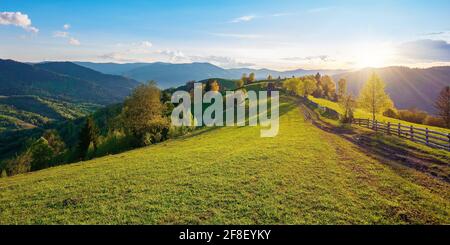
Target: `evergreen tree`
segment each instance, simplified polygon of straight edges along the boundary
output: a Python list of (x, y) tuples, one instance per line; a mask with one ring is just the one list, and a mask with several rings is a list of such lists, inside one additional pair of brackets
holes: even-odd
[(79, 156), (81, 159), (85, 159), (90, 145), (92, 143), (94, 147), (94, 151), (98, 150), (97, 149), (98, 141), (98, 129), (96, 125), (95, 124), (94, 120), (91, 116), (87, 118), (85, 125), (82, 129), (79, 134), (79, 138), (78, 145), (77, 147)]

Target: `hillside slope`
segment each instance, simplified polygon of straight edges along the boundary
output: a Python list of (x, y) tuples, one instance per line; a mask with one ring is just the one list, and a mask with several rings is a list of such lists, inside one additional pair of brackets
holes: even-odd
[(357, 71), (340, 74), (333, 76), (334, 80), (337, 81), (341, 78), (345, 78), (348, 82), (348, 90), (354, 94), (358, 94), (372, 72), (376, 72), (386, 83), (386, 89), (397, 107), (401, 109), (418, 108), (433, 114), (436, 112), (433, 105), (441, 89), (446, 86), (450, 86), (450, 67), (435, 67), (424, 69), (415, 69), (404, 67), (386, 67), (384, 68), (368, 68)]
[(280, 133), (275, 138), (260, 138), (260, 127), (227, 127), (203, 130), (193, 135), (145, 148), (76, 164), (58, 167), (23, 175), (0, 179), (0, 224), (6, 224), (62, 224), (187, 224), (345, 224), (450, 223), (450, 185), (414, 170), (400, 166), (391, 166), (368, 157), (354, 145), (336, 135), (322, 131), (304, 120), (297, 106), (289, 101), (281, 104)]
[(45, 63), (32, 65), (10, 60), (0, 60), (0, 95), (10, 96), (13, 95), (31, 95), (49, 97), (57, 99), (67, 100), (81, 102), (88, 102), (102, 104), (109, 104), (119, 102), (139, 83), (136, 81), (122, 77), (102, 74), (84, 67), (79, 66), (69, 62), (61, 62)]

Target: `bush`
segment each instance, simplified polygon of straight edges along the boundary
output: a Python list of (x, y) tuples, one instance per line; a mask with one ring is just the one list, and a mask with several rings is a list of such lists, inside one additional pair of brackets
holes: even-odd
[(424, 122), (424, 124), (431, 126), (441, 127), (445, 127), (446, 125), (445, 126), (445, 121), (441, 118), (431, 116), (427, 116)]
[(0, 178), (4, 178), (8, 176), (6, 170), (4, 169), (2, 169), (0, 176)]
[(399, 110), (398, 113), (398, 119), (414, 123), (423, 124), (428, 115), (426, 112), (421, 111), (417, 109), (411, 109), (407, 110)]
[(31, 170), (31, 166), (32, 158), (30, 153), (29, 152), (25, 152), (13, 158), (6, 161), (6, 171), (8, 176), (29, 172)]
[(392, 118), (397, 118), (398, 116), (398, 115), (395, 109), (391, 108), (389, 108), (389, 109), (384, 112), (383, 111), (383, 116), (389, 117)]

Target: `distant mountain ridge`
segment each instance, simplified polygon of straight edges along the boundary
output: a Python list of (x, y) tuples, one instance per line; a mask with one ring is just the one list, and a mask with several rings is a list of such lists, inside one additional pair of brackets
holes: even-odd
[(386, 90), (394, 102), (396, 107), (402, 109), (417, 108), (433, 114), (436, 112), (433, 105), (440, 91), (446, 86), (450, 86), (450, 66), (424, 68), (426, 69), (391, 66), (393, 67), (375, 68), (367, 68), (356, 71), (343, 73), (334, 75), (333, 78), (336, 82), (341, 78), (347, 79), (348, 85), (348, 90), (355, 95), (357, 95), (372, 72), (376, 72), (386, 83)]
[(69, 62), (49, 62), (34, 64), (28, 64), (10, 60), (4, 60), (0, 59), (0, 95), (10, 96), (11, 95), (32, 95), (48, 97), (73, 101), (87, 102), (101, 104), (109, 104), (123, 101), (122, 100), (140, 83), (135, 80), (115, 75), (103, 74), (97, 71)]
[(105, 73), (116, 74), (121, 75), (143, 82), (150, 80), (156, 80), (160, 86), (164, 88), (175, 87), (182, 85), (191, 80), (198, 81), (210, 78), (217, 77), (228, 79), (240, 79), (243, 73), (247, 74), (254, 72), (257, 79), (263, 79), (270, 75), (273, 77), (287, 77), (309, 75), (315, 74), (319, 72), (322, 74), (332, 75), (346, 71), (344, 70), (309, 70), (299, 69), (288, 71), (278, 71), (267, 69), (237, 68), (227, 69), (208, 63), (198, 63), (200, 62), (178, 64), (158, 62), (152, 63), (131, 63), (127, 64), (107, 63), (75, 62), (76, 64)]

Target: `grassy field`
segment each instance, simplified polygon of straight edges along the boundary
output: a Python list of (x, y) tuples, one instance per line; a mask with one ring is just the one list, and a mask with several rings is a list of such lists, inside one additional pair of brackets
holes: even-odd
[(305, 121), (297, 106), (286, 100), (281, 106), (280, 131), (278, 136), (273, 138), (260, 138), (260, 127), (229, 127), (205, 129), (183, 138), (172, 140), (156, 145), (80, 163), (52, 168), (32, 173), (0, 179), (0, 224), (214, 224), (357, 224), (450, 223), (450, 188), (449, 184), (409, 168), (383, 163), (366, 156), (354, 145), (336, 135), (322, 131)]
[[(396, 123), (394, 124), (400, 123), (404, 125), (412, 125), (416, 127), (424, 128), (428, 128), (431, 130), (450, 133), (450, 129), (446, 129), (444, 128), (431, 126), (420, 124), (413, 123), (393, 118), (382, 116), (384, 115), (378, 114), (377, 113), (376, 118), (376, 119), (381, 122), (387, 122)], [(343, 113), (343, 109), (335, 102), (333, 102), (329, 100), (321, 98), (316, 98), (312, 96), (309, 96), (309, 99), (314, 102), (322, 106), (327, 107), (336, 111), (342, 114)], [(372, 120), (372, 114), (367, 112), (360, 109), (356, 109), (354, 113), (355, 118), (359, 118), (370, 119)]]

